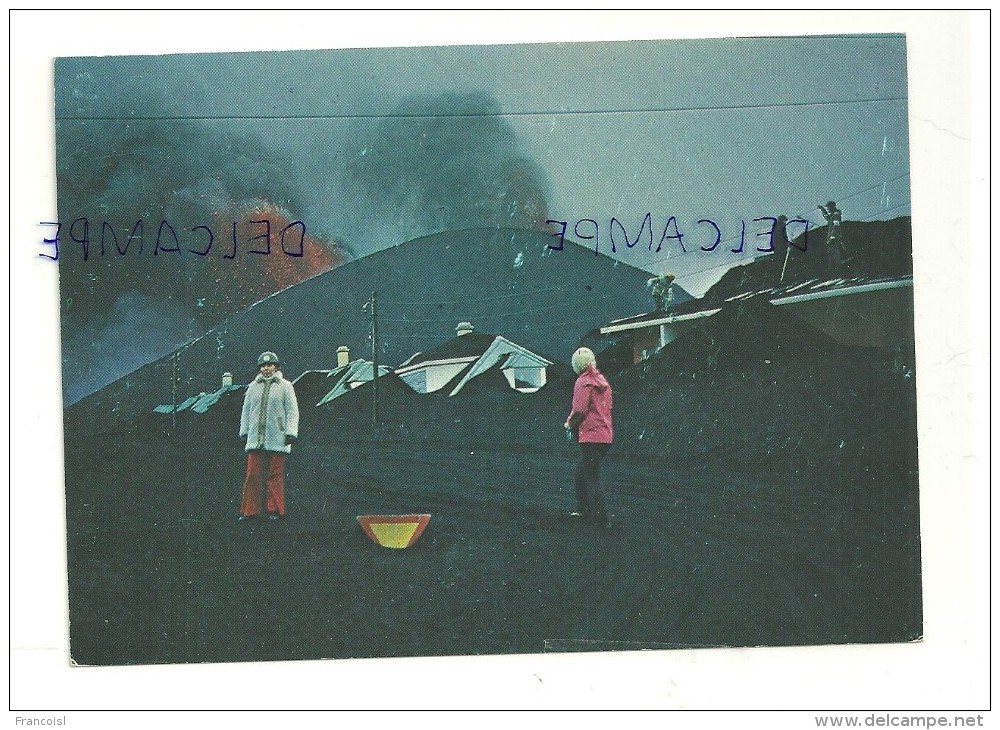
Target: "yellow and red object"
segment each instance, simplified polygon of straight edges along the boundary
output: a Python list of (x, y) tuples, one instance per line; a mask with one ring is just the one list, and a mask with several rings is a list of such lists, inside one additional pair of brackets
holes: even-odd
[(431, 514), (408, 514), (404, 515), (359, 515), (357, 519), (361, 527), (371, 540), (382, 547), (397, 549), (407, 548), (414, 544), (426, 528), (431, 518)]

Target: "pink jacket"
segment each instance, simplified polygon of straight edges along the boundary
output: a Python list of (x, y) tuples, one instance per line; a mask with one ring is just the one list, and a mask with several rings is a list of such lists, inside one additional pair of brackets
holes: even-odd
[(572, 428), (578, 428), (578, 441), (582, 443), (613, 443), (612, 412), (613, 400), (611, 387), (603, 375), (591, 363), (579, 376), (575, 384), (571, 412), (567, 421)]

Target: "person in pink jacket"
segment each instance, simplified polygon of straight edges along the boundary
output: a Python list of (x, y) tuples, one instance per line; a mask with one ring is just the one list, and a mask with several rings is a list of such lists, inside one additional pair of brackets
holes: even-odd
[(612, 389), (605, 377), (598, 370), (594, 353), (588, 348), (580, 348), (572, 355), (572, 365), (579, 378), (575, 381), (571, 412), (564, 425), (565, 429), (576, 436), (580, 449), (580, 459), (575, 476), (577, 510), (572, 515), (580, 516), (587, 522), (604, 527), (609, 523), (599, 488), (600, 464), (613, 442), (612, 408), (613, 404)]

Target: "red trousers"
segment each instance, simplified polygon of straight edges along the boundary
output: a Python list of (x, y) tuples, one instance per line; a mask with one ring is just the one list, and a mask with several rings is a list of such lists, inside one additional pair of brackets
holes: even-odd
[(247, 467), (243, 493), (241, 513), (247, 517), (260, 515), (260, 491), (262, 482), (266, 482), (266, 509), (269, 514), (285, 515), (284, 485), (285, 465), (285, 454), (265, 451), (249, 451), (247, 455)]

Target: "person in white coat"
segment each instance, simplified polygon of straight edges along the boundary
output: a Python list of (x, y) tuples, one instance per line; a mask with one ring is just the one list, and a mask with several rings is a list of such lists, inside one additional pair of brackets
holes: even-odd
[(240, 521), (261, 515), (261, 490), (262, 482), (266, 487), (265, 507), (270, 519), (275, 520), (285, 517), (285, 459), (298, 435), (299, 411), (293, 386), (279, 371), (279, 358), (272, 352), (263, 352), (258, 359), (260, 372), (248, 386), (241, 414), (240, 437), (246, 439), (247, 467), (243, 490)]

